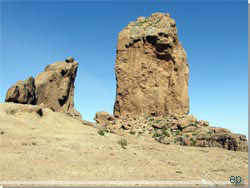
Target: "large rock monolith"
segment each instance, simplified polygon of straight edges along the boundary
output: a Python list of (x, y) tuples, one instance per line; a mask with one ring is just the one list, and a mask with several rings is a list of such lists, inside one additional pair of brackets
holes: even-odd
[(120, 32), (118, 38), (117, 52), (115, 70), (117, 83), (116, 94), (116, 99), (114, 107), (114, 116), (117, 117), (139, 115), (147, 116), (148, 115), (168, 115), (179, 118), (189, 114), (188, 80), (189, 78), (189, 67), (187, 61), (187, 57), (186, 53), (178, 39), (176, 25), (175, 21), (168, 14), (158, 13), (153, 13), (149, 18), (140, 17), (134, 22), (130, 22), (125, 29)]

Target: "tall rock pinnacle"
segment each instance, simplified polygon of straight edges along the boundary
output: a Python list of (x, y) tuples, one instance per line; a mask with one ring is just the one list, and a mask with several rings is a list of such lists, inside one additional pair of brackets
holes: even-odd
[(158, 13), (153, 13), (149, 18), (140, 17), (134, 22), (130, 22), (125, 29), (124, 29), (119, 33), (118, 40), (116, 62), (115, 70), (117, 83), (116, 94), (116, 99), (114, 107), (114, 116), (119, 117), (129, 115), (168, 115), (176, 117), (181, 117), (187, 115), (189, 111), (188, 82), (189, 76), (189, 67), (187, 61), (187, 57), (186, 53), (178, 39), (176, 25), (175, 21), (168, 14)]

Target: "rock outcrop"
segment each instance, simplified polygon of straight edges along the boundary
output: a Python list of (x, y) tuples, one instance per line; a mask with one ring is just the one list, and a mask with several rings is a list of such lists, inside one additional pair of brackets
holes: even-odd
[(23, 104), (36, 104), (36, 100), (37, 101), (35, 92), (36, 90), (34, 77), (29, 77), (27, 80), (23, 81), (19, 81), (10, 88), (8, 89), (5, 100), (7, 102), (11, 102)]
[[(116, 118), (108, 120), (107, 116), (103, 116), (98, 118), (97, 125), (102, 126), (110, 132), (114, 132), (123, 135), (124, 133), (131, 134), (137, 136), (143, 136), (146, 138), (152, 138), (157, 142), (168, 145), (173, 144), (185, 146), (208, 147), (217, 147), (229, 150), (238, 151), (248, 151), (248, 145), (247, 140), (245, 135), (231, 133), (231, 131), (225, 128), (213, 127), (209, 126), (209, 122), (201, 120), (197, 120), (193, 115), (189, 115), (185, 117), (180, 119), (171, 118), (171, 116), (149, 116), (145, 117), (141, 116), (126, 117)], [(104, 124), (101, 120), (106, 120)]]
[(170, 14), (156, 13), (147, 18), (139, 17), (136, 22), (131, 22), (119, 33), (117, 49), (117, 53), (115, 69), (117, 83), (116, 94), (116, 99), (114, 107), (114, 116), (117, 117), (139, 115), (147, 116), (148, 115), (170, 115), (176, 117), (181, 117), (187, 115), (189, 111), (188, 82), (189, 76), (189, 66), (188, 66), (186, 53), (178, 39), (175, 20), (171, 19), (169, 15)]
[(40, 105), (51, 109), (58, 112), (63, 112), (76, 117), (81, 117), (80, 113), (74, 109), (74, 84), (76, 77), (78, 67), (78, 63), (74, 62), (74, 58), (70, 57), (65, 60), (65, 62), (57, 62), (53, 64), (48, 65), (43, 72), (38, 75), (35, 79), (31, 77), (28, 81), (20, 81), (9, 89), (6, 96), (6, 102), (10, 102), (26, 104)]

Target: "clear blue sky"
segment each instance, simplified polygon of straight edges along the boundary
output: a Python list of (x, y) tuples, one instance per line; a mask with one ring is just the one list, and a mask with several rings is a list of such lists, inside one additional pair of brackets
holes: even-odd
[(45, 66), (59, 60), (63, 60), (69, 56), (74, 56), (79, 63), (78, 75), (75, 84), (75, 106), (81, 113), (84, 119), (92, 121), (96, 111), (105, 110), (112, 114), (115, 97), (116, 84), (114, 70), (116, 51), (117, 35), (125, 27), (128, 22), (135, 20), (140, 16), (148, 16), (155, 12), (167, 12), (176, 20), (179, 38), (187, 52), (190, 69), (189, 92), (191, 113), (200, 119), (208, 120), (211, 125), (228, 128), (234, 132), (247, 134), (248, 129), (248, 34), (247, 1), (209, 2), (200, 1), (196, 2), (184, 1), (147, 1), (134, 2), (130, 1), (120, 2), (110, 1), (94, 2), (80, 1), (10, 2), (6, 1), (1, 3), (1, 68), (0, 99), (2, 103), (8, 88), (18, 80), (23, 80), (30, 76), (35, 76), (44, 70)]

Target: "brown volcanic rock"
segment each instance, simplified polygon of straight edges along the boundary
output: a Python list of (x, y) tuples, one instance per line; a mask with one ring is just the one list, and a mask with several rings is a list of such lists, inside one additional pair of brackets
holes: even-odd
[(69, 62), (71, 63), (63, 62), (58, 62), (48, 65), (45, 69), (45, 71), (39, 74), (35, 79), (36, 88), (37, 102), (38, 105), (41, 104), (53, 110), (53, 111), (64, 112), (79, 116), (80, 115), (74, 108), (74, 82), (76, 77), (78, 66), (78, 62)]
[(156, 13), (147, 18), (139, 17), (136, 22), (131, 22), (119, 33), (117, 49), (116, 65), (115, 68), (117, 84), (116, 95), (116, 99), (114, 107), (114, 113), (115, 117), (119, 117), (127, 115), (169, 115), (177, 117), (185, 116), (189, 111), (188, 83), (189, 73), (189, 67), (187, 63), (187, 58), (186, 53), (178, 39), (175, 21), (169, 17), (169, 14)]
[(227, 132), (228, 133), (224, 132), (225, 133), (214, 133), (210, 135), (206, 134), (202, 134), (198, 135), (197, 140), (196, 146), (205, 147), (218, 147), (230, 150), (239, 151), (248, 151), (248, 145), (247, 140), (245, 135), (239, 134), (235, 134)]
[(34, 79), (33, 77), (29, 77), (27, 80), (23, 81), (19, 81), (10, 88), (8, 90), (5, 99), (6, 102), (11, 102), (25, 104), (36, 104), (36, 96), (35, 92), (36, 88), (34, 83)]
[(245, 135), (231, 133), (228, 129), (217, 127), (212, 127), (208, 126), (209, 122), (201, 120), (197, 120), (194, 116), (190, 115), (187, 116), (178, 120), (171, 118), (167, 116), (150, 116), (146, 117), (140, 116), (114, 118), (109, 114), (105, 112), (98, 112), (95, 119), (97, 120), (97, 127), (103, 126), (103, 128), (121, 135), (127, 134), (128, 135), (142, 136), (146, 139), (153, 141), (154, 140), (160, 143), (168, 145), (173, 145), (173, 144), (185, 146), (206, 147), (217, 147), (229, 150), (238, 151), (248, 151), (248, 145), (247, 140)]
[(114, 119), (114, 117), (110, 114), (109, 113), (104, 111), (99, 111), (101, 112), (96, 112), (94, 120), (98, 123), (106, 123), (110, 121), (113, 121)]
[(63, 112), (73, 116), (81, 118), (81, 114), (74, 108), (74, 84), (76, 77), (78, 67), (78, 63), (74, 62), (74, 58), (70, 57), (65, 60), (65, 62), (58, 62), (51, 64), (46, 67), (44, 72), (40, 73), (35, 79), (32, 77), (25, 81), (19, 81), (7, 91), (5, 102), (10, 102), (26, 104), (41, 105), (42, 107), (46, 107), (58, 112)]

